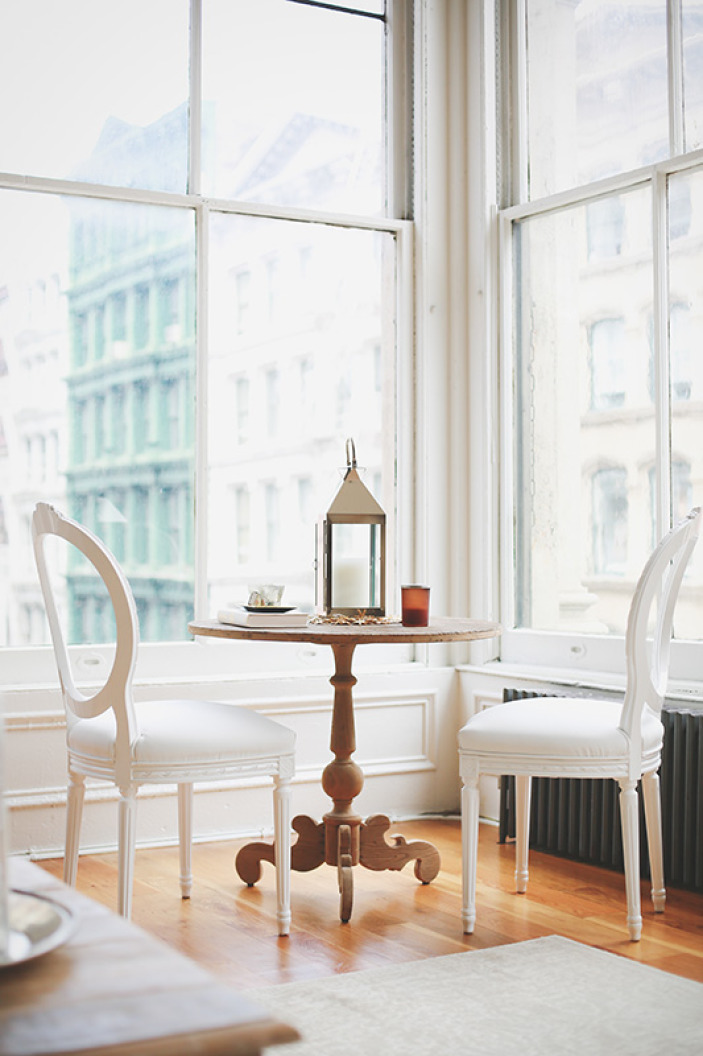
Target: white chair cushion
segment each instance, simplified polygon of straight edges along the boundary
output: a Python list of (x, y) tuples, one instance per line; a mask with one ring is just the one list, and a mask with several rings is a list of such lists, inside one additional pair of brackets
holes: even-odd
[[(252, 710), (225, 702), (179, 699), (136, 703), (140, 734), (134, 749), (133, 759), (139, 764), (171, 764), (234, 760), (292, 753), (295, 745), (295, 732)], [(114, 763), (116, 726), (113, 712), (109, 710), (96, 718), (80, 720), (68, 732), (68, 748), (78, 753)]]
[[(628, 739), (619, 726), (622, 705), (618, 702), (590, 698), (547, 697), (523, 699), (491, 706), (473, 716), (458, 734), (460, 751), (506, 755), (544, 756), (579, 759), (611, 759), (625, 757), (628, 749)], [(663, 728), (659, 718), (645, 707), (642, 721), (643, 751), (655, 750), (662, 745)]]

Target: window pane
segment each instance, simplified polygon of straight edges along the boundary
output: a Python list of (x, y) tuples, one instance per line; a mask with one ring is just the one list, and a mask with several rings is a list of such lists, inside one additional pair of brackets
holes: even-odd
[[(3, 644), (20, 645), (49, 641), (31, 549), (30, 518), (35, 501), (47, 500), (92, 528), (122, 560), (144, 618), (141, 629), (143, 640), (172, 638), (179, 615), (181, 639), (193, 607), (193, 525), (194, 227), (192, 213), (147, 206), (7, 191), (0, 193), (0, 339), (6, 370), (0, 377), (0, 414), (7, 446), (0, 453), (0, 491), (6, 516), (7, 543), (0, 543), (0, 593), (8, 610), (0, 625)], [(87, 631), (89, 641), (99, 641), (109, 626), (99, 614), (93, 582), (72, 574), (69, 567), (64, 597), (72, 633)], [(172, 297), (168, 302), (168, 328), (159, 325), (159, 296), (167, 283), (181, 290), (177, 308)]]
[(120, 4), (98, 3), (93, 0), (24, 0), (0, 5), (0, 95), (13, 103), (3, 106), (0, 115), (0, 171), (56, 177), (68, 177), (106, 184), (185, 191), (187, 166), (188, 45), (189, 0), (120, 0)]
[[(700, 209), (692, 208), (690, 227), (686, 234), (675, 238), (670, 233), (670, 271), (669, 275), (671, 364), (670, 369), (672, 459), (674, 463), (672, 478), (672, 514), (676, 521), (694, 505), (703, 505), (703, 222)], [(703, 560), (699, 543), (692, 557), (676, 610), (676, 634), (681, 637), (703, 639)], [(692, 203), (699, 203), (703, 194), (703, 172), (698, 171), (670, 177), (670, 190), (680, 197), (682, 187)]]
[(204, 0), (204, 113), (203, 192), (236, 199), (376, 214), (384, 209), (384, 24), (381, 20), (276, 0)]
[(623, 234), (618, 255), (594, 259), (589, 253), (588, 212), (586, 205), (532, 218), (516, 224), (516, 431), (515, 518), (517, 529), (515, 597), (517, 625), (542, 630), (605, 633), (623, 633), (633, 585), (649, 552), (652, 520), (648, 471), (655, 459), (655, 419), (649, 380), (651, 313), (650, 195), (643, 189), (619, 196)]
[(668, 113), (666, 0), (653, 0), (644, 6), (640, 0), (581, 0), (577, 3), (565, 3), (561, 0), (527, 0), (527, 68), (528, 144), (531, 199), (653, 162), (668, 156)]
[[(280, 221), (215, 214), (212, 221), (213, 275), (211, 286), (209, 388), (209, 590), (208, 611), (246, 601), (248, 583), (285, 583), (285, 603), (314, 606), (315, 519), (327, 510), (342, 480), (338, 470), (345, 465), (345, 439), (353, 436), (366, 483), (392, 521), (393, 507), (395, 326), (387, 306), (395, 304), (394, 239), (391, 235)], [(250, 276), (247, 326), (238, 328), (237, 279), (244, 271)], [(271, 274), (276, 274), (275, 314), (269, 312)], [(273, 271), (268, 266), (274, 254), (278, 265)]]

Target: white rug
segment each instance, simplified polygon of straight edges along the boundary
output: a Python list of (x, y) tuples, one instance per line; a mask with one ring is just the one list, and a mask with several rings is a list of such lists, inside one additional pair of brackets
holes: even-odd
[(561, 937), (552, 936), (486, 950), (466, 952), (399, 965), (344, 974), (306, 983), (283, 984), (249, 991), (249, 996), (300, 1030), (304, 1041), (270, 1050), (271, 1056), (449, 1056), (513, 1056), (701, 1056), (703, 1052), (703, 985)]

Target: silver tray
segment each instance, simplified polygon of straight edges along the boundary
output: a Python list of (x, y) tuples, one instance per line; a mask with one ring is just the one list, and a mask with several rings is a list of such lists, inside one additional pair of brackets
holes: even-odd
[(42, 955), (62, 944), (71, 934), (75, 925), (75, 918), (67, 908), (46, 896), (11, 888), (8, 895), (9, 935), (8, 949), (5, 955), (0, 951), (0, 969), (25, 962)]

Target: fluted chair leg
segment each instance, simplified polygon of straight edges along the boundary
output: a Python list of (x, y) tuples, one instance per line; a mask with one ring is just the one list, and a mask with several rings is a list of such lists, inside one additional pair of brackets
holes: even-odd
[(69, 773), (67, 792), (66, 834), (63, 878), (65, 883), (73, 887), (76, 882), (81, 822), (85, 790), (85, 780), (83, 775), (73, 773)]
[(131, 786), (120, 789), (119, 813), (118, 860), (118, 912), (124, 917), (129, 919), (131, 915), (132, 894), (134, 870), (136, 827), (136, 789)]
[(662, 819), (661, 812), (660, 780), (657, 772), (653, 771), (642, 775), (642, 786), (649, 853), (650, 869), (652, 885), (651, 896), (655, 912), (664, 912), (666, 896), (663, 861)]
[(291, 792), (290, 779), (277, 776), (274, 780), (274, 839), (275, 871), (278, 935), (283, 936), (289, 935), (291, 922), (290, 899), (291, 837)]
[(639, 841), (639, 807), (635, 781), (620, 780), (620, 807), (626, 890), (628, 912), (626, 917), (631, 941), (640, 941), (642, 926), (640, 886)]
[(531, 796), (531, 776), (518, 775), (515, 780), (516, 798), (516, 865), (515, 876), (516, 892), (521, 893), (526, 893), (529, 873), (528, 867)]
[(479, 797), (478, 774), (469, 778), (463, 778), (464, 782), (461, 793), (462, 845), (462, 921), (464, 933), (471, 934), (474, 930), (476, 915), (476, 888), (479, 816)]
[(178, 785), (178, 824), (179, 846), (179, 879), (182, 898), (187, 899), (191, 897), (192, 883), (192, 821), (193, 799), (193, 784), (185, 782)]

